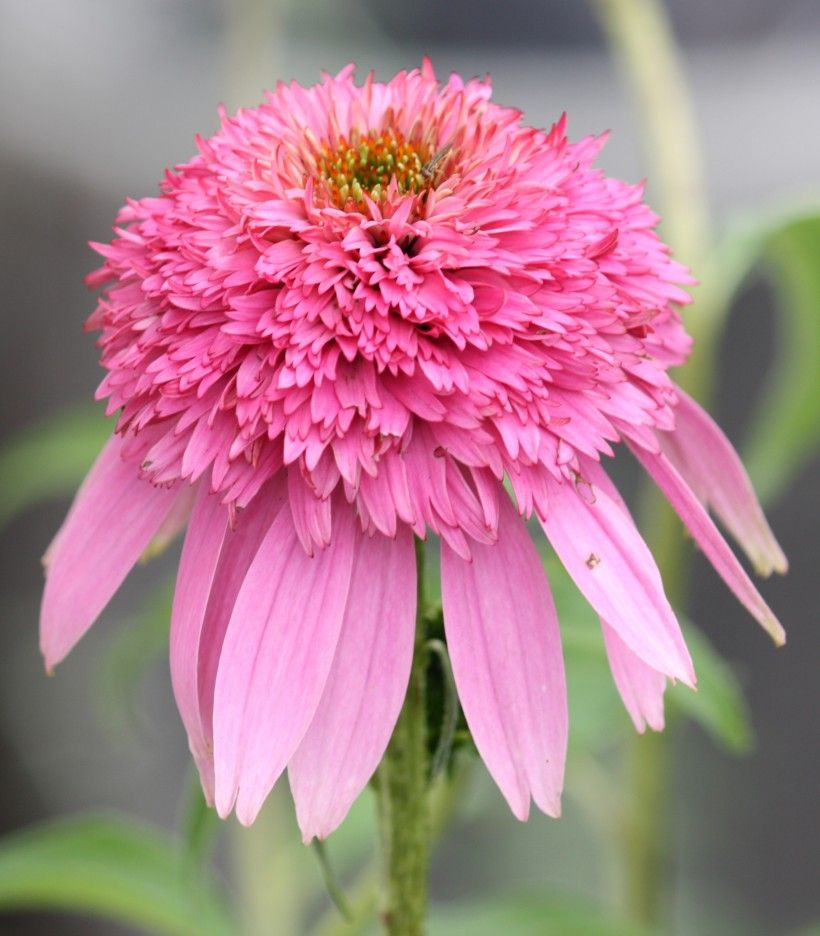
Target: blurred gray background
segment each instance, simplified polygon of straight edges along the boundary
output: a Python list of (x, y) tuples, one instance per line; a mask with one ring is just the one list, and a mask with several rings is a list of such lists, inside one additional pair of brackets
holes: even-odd
[[(647, 172), (632, 110), (587, 7), (579, 0), (417, 1), (411, 5), (370, 0), (237, 0), (0, 0), (0, 274), (3, 300), (0, 351), (0, 432), (3, 436), (91, 395), (100, 376), (93, 341), (81, 328), (94, 303), (81, 279), (96, 264), (86, 240), (107, 240), (114, 214), (126, 195), (152, 194), (165, 166), (192, 155), (194, 133), (210, 134), (217, 127), (216, 104), (253, 104), (280, 78), (314, 82), (321, 68), (333, 71), (351, 60), (385, 78), (430, 53), (438, 73), (493, 74), (496, 99), (523, 108), (529, 122), (545, 126), (566, 109), (572, 136), (613, 129), (601, 162), (608, 171), (635, 181)], [(772, 524), (793, 564), (787, 579), (764, 583), (762, 590), (789, 630), (790, 644), (778, 653), (700, 561), (691, 612), (744, 678), (758, 735), (757, 752), (737, 761), (716, 750), (695, 727), (676, 736), (673, 835), (676, 892), (675, 931), (684, 934), (786, 934), (820, 916), (817, 732), (818, 474), (815, 460), (771, 511)], [(44, 678), (37, 649), (36, 625), (41, 575), (39, 557), (67, 507), (63, 502), (31, 510), (0, 532), (0, 832), (55, 813), (109, 805), (171, 827), (188, 774), (187, 752), (164, 666), (154, 668), (141, 692), (139, 732), (120, 736), (106, 727), (95, 674), (100, 657), (163, 567), (140, 568), (99, 624), (52, 679)], [(671, 11), (685, 49), (700, 126), (712, 206), (717, 222), (820, 194), (820, 4), (815, 0), (671, 0)], [(437, 864), (433, 889), (438, 899), (556, 886), (590, 893), (599, 885), (588, 834), (570, 801), (562, 823), (538, 819), (520, 828), (489, 788), (479, 794), (490, 806), (459, 821)], [(733, 313), (721, 358), (723, 368), (714, 410), (732, 438), (741, 443), (773, 346), (771, 298), (762, 280), (749, 282)], [(119, 928), (52, 916), (0, 917), (0, 933), (120, 933)]]

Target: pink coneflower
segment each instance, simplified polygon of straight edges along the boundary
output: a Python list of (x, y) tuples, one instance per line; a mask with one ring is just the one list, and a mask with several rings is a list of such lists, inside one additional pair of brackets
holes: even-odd
[(440, 536), (444, 627), (460, 700), (477, 748), (516, 816), (526, 818), (531, 800), (551, 816), (559, 813), (567, 737), (565, 684), (558, 622), (544, 570), (524, 522), (534, 513), (563, 564), (599, 615), (614, 678), (637, 729), (662, 728), (665, 680), (695, 684), (692, 662), (650, 553), (600, 462), (622, 441), (657, 482), (728, 586), (779, 643), (783, 631), (705, 511), (710, 506), (763, 574), (786, 567), (734, 450), (710, 418), (669, 380), (668, 369), (685, 361), (690, 343), (677, 313), (690, 278), (653, 231), (657, 218), (642, 201), (642, 187), (607, 178), (592, 165), (605, 137), (568, 142), (563, 117), (548, 133), (524, 125), (518, 111), (491, 103), (489, 83), (452, 77), (441, 87), (428, 65), (357, 87), (351, 67), (311, 88), (281, 84), (260, 107), (228, 117), (192, 160), (167, 174), (159, 196), (126, 203), (111, 244), (93, 246), (106, 260), (88, 281), (105, 289), (88, 327), (99, 330), (105, 377), (97, 394), (120, 419), (49, 551), (41, 626), (46, 666), (58, 663), (97, 617), (152, 539), (187, 524), (170, 629), (173, 688), (207, 796), (220, 812), (250, 824), (286, 766), (305, 840), (332, 832), (377, 767), (402, 705), (412, 658), (416, 609), (414, 537)]

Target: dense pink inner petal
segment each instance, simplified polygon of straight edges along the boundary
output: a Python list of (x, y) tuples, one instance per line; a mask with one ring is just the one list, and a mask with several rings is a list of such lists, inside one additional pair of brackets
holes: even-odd
[[(653, 231), (657, 219), (642, 201), (642, 189), (606, 177), (592, 165), (604, 138), (568, 141), (563, 118), (548, 133), (523, 125), (519, 111), (493, 104), (488, 83), (451, 76), (442, 86), (428, 65), (381, 84), (369, 78), (359, 87), (350, 68), (312, 88), (281, 84), (260, 107), (225, 116), (218, 134), (199, 142), (199, 155), (168, 174), (159, 197), (130, 201), (121, 213), (112, 245), (96, 245), (105, 262), (92, 281), (107, 287), (88, 326), (101, 329), (102, 361), (108, 372), (98, 392), (120, 416), (120, 427), (157, 432), (142, 462), (144, 475), (160, 482), (206, 475), (225, 502), (244, 509), (266, 481), (287, 464), (294, 525), (307, 551), (327, 545), (330, 526), (329, 495), (338, 487), (355, 506), (363, 530), (393, 536), (398, 523), (438, 532), (460, 556), (469, 556), (469, 541), (493, 542), (496, 519), (476, 495), (507, 473), (524, 508), (546, 510), (545, 474), (568, 477), (575, 456), (605, 452), (624, 434), (640, 440), (649, 429), (672, 429), (675, 393), (666, 370), (686, 357), (689, 345), (674, 304), (690, 301), (679, 285), (689, 279)], [(366, 187), (344, 201), (353, 181)]]

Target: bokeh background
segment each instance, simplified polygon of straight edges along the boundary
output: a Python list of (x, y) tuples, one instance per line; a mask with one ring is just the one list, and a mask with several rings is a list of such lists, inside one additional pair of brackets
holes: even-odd
[[(153, 193), (165, 167), (192, 155), (194, 134), (217, 129), (216, 104), (253, 104), (280, 78), (309, 82), (352, 61), (384, 78), (430, 54), (438, 73), (492, 74), (497, 100), (523, 108), (529, 123), (547, 125), (566, 109), (573, 137), (611, 127), (613, 134), (600, 163), (611, 173), (634, 181), (647, 173), (633, 109), (588, 8), (579, 0), (467, 0), (399, 2), (364, 0), (0, 0), (0, 322), (0, 436), (4, 439), (91, 396), (100, 375), (93, 341), (81, 327), (94, 302), (81, 281), (96, 262), (85, 242), (108, 239), (112, 217), (125, 196)], [(806, 464), (771, 508), (769, 517), (793, 565), (788, 578), (761, 586), (790, 633), (787, 647), (777, 652), (699, 559), (689, 610), (737, 673), (745, 690), (757, 739), (753, 752), (732, 758), (692, 724), (675, 733), (669, 827), (674, 891), (669, 933), (759, 936), (796, 932), (820, 916), (820, 832), (817, 716), (818, 461)], [(50, 680), (42, 673), (36, 631), (41, 572), (38, 559), (67, 507), (65, 499), (26, 509), (0, 530), (0, 832), (55, 814), (111, 806), (172, 829), (190, 776), (185, 739), (173, 705), (164, 657), (140, 678), (132, 719), (114, 712), (109, 693), (129, 676), (109, 660), (144, 599), (173, 567), (174, 555), (138, 571), (80, 647)], [(820, 4), (815, 0), (671, 0), (669, 6), (684, 50), (697, 113), (712, 209), (718, 225), (775, 205), (820, 197)], [(517, 824), (477, 767), (462, 810), (434, 865), (433, 896), (442, 905), (497, 893), (550, 891), (594, 895), (609, 887), (596, 840), (569, 789), (564, 820)], [(714, 414), (741, 446), (776, 345), (772, 294), (762, 273), (749, 278), (735, 303), (721, 350)], [(275, 804), (264, 833), (272, 874), (287, 861), (308, 893), (319, 879), (286, 811)], [(52, 914), (0, 916), (0, 933), (129, 933), (120, 926)], [(235, 847), (242, 834), (232, 828), (222, 837), (222, 862)], [(268, 891), (246, 899), (274, 901), (280, 880)], [(290, 936), (283, 916), (274, 932)]]

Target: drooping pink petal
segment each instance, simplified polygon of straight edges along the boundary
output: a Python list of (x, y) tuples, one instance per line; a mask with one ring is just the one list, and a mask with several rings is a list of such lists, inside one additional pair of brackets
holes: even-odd
[(472, 561), (463, 560), (443, 541), (441, 549), (442, 594), (445, 629), (458, 693), (477, 748), (517, 818), (527, 819), (531, 796), (539, 808), (552, 816), (559, 816), (567, 739), (566, 688), (558, 623), (550, 590), (537, 550), (508, 497), (503, 496), (500, 505), (497, 544), (471, 544)]
[(222, 648), (216, 679), (214, 706), (215, 803), (220, 816), (226, 816), (235, 805), (239, 822), (250, 824), (305, 733), (319, 703), (335, 653), (349, 589), (353, 557), (354, 527), (350, 510), (334, 510), (332, 544), (312, 557), (306, 555), (295, 531), (289, 508), (280, 510), (252, 562), (236, 600)]
[(785, 643), (785, 631), (754, 585), (695, 494), (670, 460), (663, 454), (651, 453), (637, 446), (631, 446), (633, 452), (642, 465), (663, 492), (715, 569), (739, 600), (756, 619), (778, 645)]
[(206, 610), (229, 527), (228, 511), (215, 494), (210, 493), (207, 484), (200, 484), (184, 543), (178, 572), (173, 604), (170, 634), (170, 672), (175, 699), (188, 736), (190, 750), (200, 771), (206, 791), (210, 795), (211, 753), (201, 722), (198, 674), (201, 636)]
[[(248, 507), (238, 515), (234, 528), (227, 526), (221, 545), (217, 568), (209, 582), (209, 591), (204, 615), (197, 620), (193, 617), (188, 623), (187, 641), (177, 637), (180, 645), (175, 651), (172, 629), (172, 666), (180, 671), (175, 678), (182, 683), (185, 691), (187, 716), (180, 707), (207, 801), (212, 805), (214, 801), (213, 718), (215, 684), (224, 637), (241, 587), (251, 563), (274, 520), (286, 502), (286, 486), (281, 474), (270, 481)], [(198, 715), (192, 713), (194, 691), (197, 699)], [(213, 515), (212, 522), (218, 529), (220, 519)]]
[(745, 552), (759, 574), (768, 576), (771, 572), (786, 573), (789, 563), (773, 534), (758, 501), (747, 473), (731, 443), (720, 428), (695, 400), (679, 390), (679, 401), (675, 411), (675, 431), (657, 433), (663, 451), (676, 469), (705, 505), (711, 508)]
[(657, 732), (664, 729), (664, 707), (663, 698), (666, 685), (666, 676), (649, 666), (624, 643), (615, 629), (602, 619), (601, 624), (608, 659), (613, 678), (624, 704), (637, 730), (642, 734), (648, 726)]
[(172, 489), (156, 487), (138, 477), (138, 466), (121, 458), (122, 439), (114, 435), (103, 449), (78, 492), (68, 515), (45, 557), (46, 581), (40, 616), (40, 643), (48, 670), (62, 660), (96, 619), (139, 558), (174, 506), (181, 493), (179, 485)]
[(587, 459), (582, 462), (583, 477), (574, 483), (558, 481), (546, 474), (549, 500), (548, 511), (540, 519), (548, 539), (578, 587), (601, 617), (615, 629), (627, 646), (650, 666), (672, 678), (694, 686), (694, 670), (674, 613), (664, 593), (662, 581), (653, 557), (620, 499), (616, 499), (606, 490), (609, 480), (596, 462)]
[(357, 534), (357, 545), (345, 615), (333, 665), (318, 708), (308, 730), (289, 765), (289, 776), (304, 841), (326, 837), (338, 826), (374, 772), (386, 748), (404, 700), (412, 661), (416, 610), (416, 568), (412, 532), (402, 524), (394, 540), (378, 534), (372, 537)]

